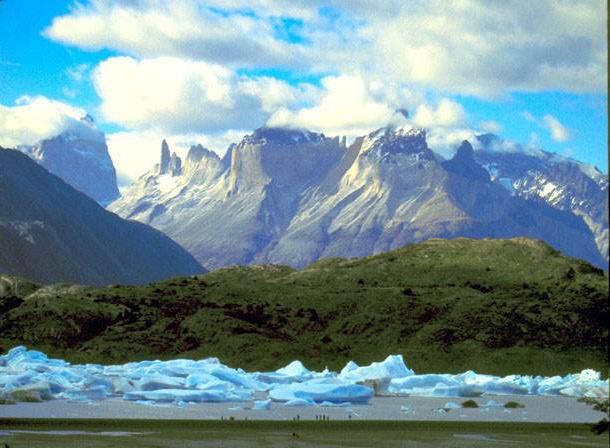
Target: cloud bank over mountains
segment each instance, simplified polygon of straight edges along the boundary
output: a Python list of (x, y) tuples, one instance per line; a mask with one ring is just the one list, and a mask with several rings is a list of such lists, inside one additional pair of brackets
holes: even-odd
[[(515, 2), (473, 0), (425, 1), (306, 0), (174, 0), (94, 0), (72, 4), (68, 13), (55, 17), (42, 32), (48, 40), (83, 51), (109, 54), (77, 76), (89, 78), (99, 99), (99, 108), (93, 112), (100, 120), (121, 130), (109, 136), (110, 150), (120, 175), (127, 181), (138, 174), (125, 164), (136, 164), (142, 173), (148, 169), (158, 145), (143, 149), (155, 134), (179, 141), (204, 142), (222, 155), (229, 137), (263, 125), (301, 127), (333, 135), (360, 136), (391, 121), (399, 107), (409, 110), (412, 125), (432, 128), (429, 144), (446, 145), (461, 140), (464, 135), (486, 131), (498, 132), (505, 124), (493, 120), (470, 117), (460, 98), (465, 95), (487, 101), (508, 96), (513, 92), (537, 92), (606, 93), (607, 78), (606, 7), (600, 0)], [(68, 104), (43, 97), (25, 97), (12, 106), (0, 106), (1, 143), (8, 146), (57, 134), (70, 118), (85, 112)], [(570, 129), (551, 113), (537, 120), (554, 142), (564, 143), (572, 137)], [(112, 141), (124, 144), (113, 147)]]
[[(426, 84), (443, 90), (493, 95), (517, 89), (530, 90), (558, 89), (572, 91), (605, 91), (607, 54), (605, 39), (606, 21), (602, 2), (595, 0), (564, 2), (545, 0), (534, 2), (490, 2), (481, 0), (400, 2), (342, 1), (280, 1), (238, 2), (182, 0), (163, 2), (156, 0), (123, 1), (96, 0), (85, 6), (78, 6), (69, 14), (56, 18), (45, 32), (47, 36), (62, 43), (88, 50), (107, 48), (142, 58), (169, 56), (206, 61), (231, 67), (294, 66), (332, 71), (380, 73), (402, 81)], [(291, 19), (296, 25), (288, 30), (281, 23)]]
[(7, 107), (0, 104), (0, 146), (11, 147), (22, 145), (30, 145), (42, 139), (59, 134), (71, 126), (75, 125), (86, 113), (83, 109), (69, 105), (60, 101), (52, 100), (42, 96), (21, 96), (13, 107)]

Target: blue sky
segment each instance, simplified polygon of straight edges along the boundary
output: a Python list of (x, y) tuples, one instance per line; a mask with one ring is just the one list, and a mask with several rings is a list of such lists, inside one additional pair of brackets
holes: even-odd
[(311, 1), (179, 0), (170, 3), (156, 0), (81, 0), (80, 5), (72, 1), (6, 0), (0, 3), (0, 138), (2, 145), (55, 130), (56, 123), (29, 123), (27, 119), (52, 120), (52, 113), (90, 112), (108, 136), (112, 157), (126, 180), (144, 168), (156, 158), (156, 139), (166, 135), (178, 146), (200, 140), (220, 153), (232, 139), (264, 123), (305, 127), (329, 133), (354, 136), (384, 124), (396, 107), (407, 107), (415, 125), (438, 127), (444, 138), (437, 143), (451, 148), (461, 136), (491, 130), (507, 139), (533, 144), (593, 164), (607, 173), (607, 138), (608, 134), (606, 17), (605, 2), (590, 0), (572, 1), (570, 11), (550, 0), (506, 10), (501, 4), (477, 9), (476, 2), (414, 1), (407, 10), (401, 2), (391, 0), (372, 7), (370, 1), (320, 0)]

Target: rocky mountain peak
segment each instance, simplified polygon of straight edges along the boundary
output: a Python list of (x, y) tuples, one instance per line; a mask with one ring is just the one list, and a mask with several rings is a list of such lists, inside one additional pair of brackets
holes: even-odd
[(474, 150), (471, 144), (466, 140), (464, 140), (456, 152), (453, 158), (447, 161), (442, 162), (441, 165), (448, 171), (473, 181), (478, 182), (489, 183), (491, 180), (488, 171), (486, 170), (476, 162), (474, 155)]
[(169, 146), (164, 138), (161, 145), (161, 157), (159, 167), (159, 174), (166, 174), (169, 170), (170, 159), (171, 157), (170, 153)]
[(16, 148), (56, 175), (75, 188), (104, 205), (109, 203), (119, 197), (119, 191), (117, 185), (116, 172), (108, 151), (105, 134), (96, 127), (93, 118), (87, 114), (79, 120), (71, 120), (60, 134), (44, 139), (33, 145), (26, 145)]
[(95, 125), (95, 121), (93, 117), (89, 114), (88, 113), (79, 119), (81, 120), (81, 121), (88, 124), (88, 125), (93, 126)]
[(180, 157), (174, 152), (173, 151), (170, 157), (168, 168), (168, 172), (173, 176), (178, 176), (182, 174), (182, 162)]
[(263, 127), (244, 137), (240, 143), (230, 148), (226, 156), (229, 169), (229, 195), (234, 194), (238, 191), (243, 191), (271, 184), (287, 189), (299, 189), (304, 184), (315, 182), (331, 166), (340, 159), (344, 152), (340, 138), (327, 138), (322, 134), (305, 130), (274, 127)]
[(487, 133), (476, 136), (476, 137), (483, 147), (487, 148), (491, 148), (491, 146), (495, 143), (500, 141), (499, 137), (492, 133)]
[(464, 140), (458, 148), (456, 153), (453, 158), (455, 160), (459, 160), (470, 161), (474, 162), (474, 150), (472, 146), (468, 140)]
[(435, 160), (435, 156), (428, 146), (426, 139), (426, 130), (418, 128), (398, 127), (388, 126), (374, 131), (364, 138), (361, 149), (361, 153), (374, 153), (380, 156), (388, 154), (394, 155), (399, 154), (412, 155), (421, 160)]
[(192, 145), (189, 150), (187, 154), (186, 163), (189, 164), (195, 164), (205, 158), (210, 157), (218, 159), (217, 154), (209, 150), (200, 144)]
[(282, 145), (292, 145), (306, 143), (321, 143), (325, 138), (324, 134), (320, 134), (306, 130), (281, 127), (262, 127), (257, 129), (250, 135), (245, 137), (244, 141), (251, 144), (259, 144), (270, 143)]

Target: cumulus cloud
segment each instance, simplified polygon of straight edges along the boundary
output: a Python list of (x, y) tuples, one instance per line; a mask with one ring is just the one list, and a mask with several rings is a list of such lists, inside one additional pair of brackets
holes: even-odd
[[(351, 73), (420, 85), (448, 92), (457, 92), (489, 97), (516, 91), (564, 90), (575, 92), (606, 92), (607, 79), (606, 2), (599, 0), (515, 2), (476, 0), (427, 0), (374, 2), (370, 0), (254, 0), (179, 0), (168, 2), (157, 0), (93, 0), (55, 19), (45, 33), (50, 39), (89, 50), (108, 48), (140, 57), (172, 56), (218, 63), (231, 67), (266, 67), (283, 66), (338, 74)], [(300, 22), (298, 39), (286, 39), (284, 21), (288, 17)]]
[[(471, 135), (464, 110), (452, 94), (468, 94), (487, 98), (523, 91), (607, 92), (606, 3), (600, 0), (513, 2), (478, 0), (388, 0), (383, 2), (368, 0), (91, 0), (85, 3), (75, 3), (68, 13), (54, 19), (44, 34), (52, 40), (86, 50), (110, 49), (127, 56), (111, 57), (98, 65), (91, 75), (101, 102), (100, 111), (106, 120), (131, 131), (112, 135), (111, 152), (118, 165), (146, 165), (156, 160), (158, 141), (167, 136), (194, 136), (205, 145), (205, 136), (222, 141), (221, 135), (230, 135), (231, 129), (251, 129), (263, 125), (304, 127), (334, 135), (358, 136), (392, 122), (397, 108), (407, 107), (412, 125), (429, 128), (431, 145), (443, 151)], [(552, 115), (540, 118), (525, 114), (526, 119), (549, 131), (553, 139), (560, 142), (570, 139), (570, 131)], [(237, 73), (273, 73), (277, 67), (307, 79), (322, 79), (318, 82), (296, 85), (268, 76), (242, 76)], [(502, 128), (496, 121), (483, 121), (479, 125), (480, 132), (500, 132)], [(89, 68), (75, 67), (67, 74), (76, 82), (89, 75)], [(134, 161), (128, 163), (130, 151), (151, 151), (150, 162), (134, 153)], [(133, 179), (134, 173), (125, 171), (124, 179)]]
[(475, 130), (466, 128), (450, 128), (437, 127), (427, 130), (427, 142), (429, 147), (435, 152), (445, 158), (451, 158), (455, 153), (460, 144), (465, 140), (468, 140), (476, 149), (479, 143), (476, 137), (477, 133)]
[(281, 108), (270, 117), (267, 124), (271, 126), (287, 126), (305, 128), (324, 132), (331, 135), (345, 135), (352, 136), (361, 135), (369, 132), (373, 129), (387, 125), (393, 117), (395, 110), (401, 103), (391, 105), (386, 97), (382, 96), (385, 92), (379, 82), (368, 82), (361, 77), (353, 75), (342, 75), (323, 78), (321, 88), (317, 94), (313, 104), (295, 109)]
[(59, 42), (88, 50), (97, 50), (106, 48), (141, 57), (174, 56), (239, 66), (268, 65), (283, 65), (297, 60), (301, 46), (277, 38), (272, 21), (235, 9), (231, 14), (213, 7), (215, 2), (205, 2), (194, 0), (176, 0), (171, 2), (156, 0), (119, 1), (113, 0), (94, 0), (86, 5), (77, 5), (70, 13), (55, 18), (52, 23), (45, 31), (46, 36)]
[[(543, 129), (547, 130), (554, 141), (561, 143), (565, 142), (571, 139), (571, 131), (565, 126), (554, 116), (550, 114), (547, 114), (540, 119), (532, 114), (528, 111), (523, 111), (522, 116), (528, 121)], [(539, 144), (539, 135), (532, 133), (535, 137), (530, 138), (530, 140), (536, 140), (536, 143)]]
[[(484, 96), (494, 96), (517, 90), (535, 91), (555, 89), (578, 92), (589, 91), (606, 91), (607, 73), (607, 58), (605, 1), (593, 0), (566, 2), (543, 0), (532, 2), (493, 2), (478, 0), (452, 1), (435, 0), (423, 2), (410, 2), (397, 10), (393, 16), (383, 16), (384, 27), (372, 20), (369, 25), (374, 49), (373, 56), (378, 55), (379, 66), (390, 76), (445, 90)], [(372, 9), (368, 13), (375, 15)]]
[(413, 120), (416, 125), (422, 127), (429, 127), (433, 126), (438, 127), (456, 127), (464, 124), (465, 120), (465, 113), (463, 107), (458, 103), (452, 100), (446, 98), (442, 98), (435, 108), (427, 104), (423, 104), (417, 107)]
[(555, 117), (552, 115), (548, 114), (543, 117), (544, 124), (549, 131), (552, 139), (557, 142), (563, 142), (567, 141), (571, 138), (571, 134), (568, 128), (566, 127)]
[(249, 129), (261, 126), (270, 112), (281, 104), (286, 105), (299, 98), (302, 92), (282, 81), (265, 77), (251, 78), (237, 76), (234, 72), (216, 64), (170, 57), (138, 60), (131, 57), (115, 57), (104, 61), (95, 69), (93, 77), (95, 88), (102, 101), (101, 110), (107, 120), (131, 129), (157, 128), (167, 132), (178, 133), (193, 132), (197, 133), (214, 132), (226, 129)]
[(493, 133), (496, 134), (502, 131), (502, 125), (496, 121), (492, 120), (487, 120), (489, 121), (483, 121), (480, 123), (480, 127), (481, 131), (489, 133)]
[(67, 129), (85, 115), (85, 111), (62, 102), (50, 99), (43, 96), (21, 96), (13, 106), (0, 105), (0, 145), (7, 147), (14, 147), (20, 145), (31, 145), (42, 139), (57, 135)]

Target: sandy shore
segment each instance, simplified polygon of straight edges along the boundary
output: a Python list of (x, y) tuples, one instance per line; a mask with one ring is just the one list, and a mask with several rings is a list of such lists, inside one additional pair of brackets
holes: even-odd
[(280, 403), (272, 403), (269, 410), (254, 410), (252, 402), (238, 403), (208, 403), (183, 406), (146, 405), (115, 399), (110, 399), (92, 404), (59, 400), (36, 403), (22, 403), (0, 406), (0, 418), (38, 418), (45, 419), (62, 418), (141, 419), (216, 420), (233, 418), (237, 420), (291, 420), (297, 417), (302, 420), (314, 420), (322, 414), (333, 420), (390, 420), (423, 421), (471, 421), (494, 422), (587, 423), (598, 421), (603, 415), (573, 398), (553, 396), (486, 396), (474, 399), (481, 407), (490, 400), (494, 400), (501, 404), (511, 400), (523, 404), (525, 408), (509, 409), (501, 407), (460, 408), (447, 411), (440, 410), (449, 402), (459, 405), (466, 399), (460, 398), (386, 397), (375, 397), (369, 405), (355, 405), (344, 407), (287, 407)]

